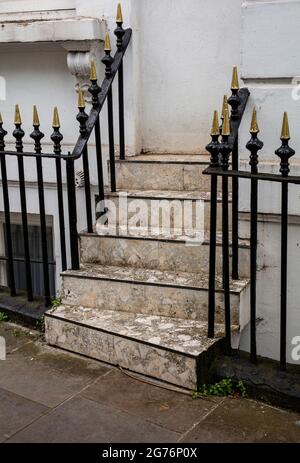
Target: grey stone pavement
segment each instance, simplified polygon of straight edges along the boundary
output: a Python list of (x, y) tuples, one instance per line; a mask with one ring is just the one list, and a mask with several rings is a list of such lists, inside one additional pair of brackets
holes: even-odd
[(165, 390), (129, 377), (118, 369), (54, 349), (46, 345), (41, 335), (8, 323), (1, 322), (0, 327), (0, 335), (5, 337), (7, 345), (7, 357), (5, 361), (0, 361), (0, 442), (49, 443), (72, 442), (117, 443), (150, 443), (265, 442), (300, 442), (300, 415), (295, 413), (274, 408), (253, 400), (232, 398), (213, 398), (192, 400), (190, 396), (181, 393)]

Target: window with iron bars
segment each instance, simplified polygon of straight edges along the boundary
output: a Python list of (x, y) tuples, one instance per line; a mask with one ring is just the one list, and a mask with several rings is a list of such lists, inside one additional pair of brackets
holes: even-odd
[[(29, 216), (29, 222), (28, 227), (29, 241), (31, 260), (31, 265), (33, 292), (35, 296), (43, 296), (44, 292), (42, 248), (41, 241), (41, 234), (38, 214)], [(12, 220), (11, 229), (13, 250), (14, 262), (14, 270), (17, 290), (22, 291), (26, 290), (26, 274), (24, 256), (24, 245), (22, 224), (20, 214), (12, 214)], [(8, 287), (7, 262), (6, 264), (7, 256), (6, 235), (4, 217), (0, 216), (0, 287)], [(53, 232), (52, 221), (48, 217), (47, 224), (47, 239), (49, 262), (49, 271), (50, 287), (51, 297), (55, 296), (55, 266), (53, 239)]]

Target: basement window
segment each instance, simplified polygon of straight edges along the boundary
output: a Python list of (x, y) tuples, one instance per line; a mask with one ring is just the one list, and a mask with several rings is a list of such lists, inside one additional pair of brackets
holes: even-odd
[[(44, 296), (44, 291), (43, 266), (41, 233), (39, 223), (39, 216), (32, 217), (28, 214), (28, 228), (32, 278), (33, 292), (34, 296)], [(12, 214), (12, 220), (11, 227), (13, 251), (14, 263), (14, 272), (16, 289), (20, 291), (26, 290), (26, 273), (24, 257), (23, 231), (20, 214)], [(4, 220), (0, 220), (0, 286), (7, 287), (8, 278), (7, 271), (7, 258), (6, 235), (6, 230)], [(51, 296), (55, 297), (55, 266), (53, 240), (53, 227), (48, 219), (47, 228), (47, 237), (50, 285)]]

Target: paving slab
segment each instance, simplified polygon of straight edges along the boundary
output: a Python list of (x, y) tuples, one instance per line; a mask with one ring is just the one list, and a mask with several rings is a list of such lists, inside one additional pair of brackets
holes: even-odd
[(75, 394), (92, 381), (109, 371), (109, 367), (104, 366), (92, 361), (75, 357), (54, 349), (44, 344), (36, 342), (30, 342), (29, 344), (25, 344), (16, 351), (7, 355), (6, 361), (1, 361), (0, 380), (0, 387), (14, 393), (26, 398), (40, 403), (49, 407), (53, 407)]
[(76, 397), (66, 402), (58, 408), (48, 415), (40, 419), (7, 441), (7, 442), (40, 443), (96, 443), (102, 442), (109, 443), (149, 443), (153, 442), (162, 443), (176, 442), (180, 436), (179, 434), (162, 428), (146, 421), (140, 418), (81, 397)]
[(111, 406), (113, 409), (125, 411), (137, 416), (142, 417), (146, 420), (176, 432), (185, 432), (202, 419), (216, 407), (219, 402), (217, 398), (212, 399), (194, 400), (188, 395), (171, 391), (144, 383), (130, 377), (119, 371), (114, 371), (108, 375), (99, 379), (92, 385), (83, 391), (81, 395), (93, 401)]
[(0, 442), (4, 442), (6, 440), (13, 434), (31, 423), (47, 412), (48, 408), (42, 405), (26, 399), (7, 391), (0, 389)]
[(300, 443), (300, 415), (298, 414), (271, 407), (262, 403), (250, 400), (229, 399), (229, 397), (204, 420), (185, 436), (184, 442), (191, 443), (294, 443)]
[(42, 335), (37, 331), (25, 329), (22, 327), (15, 324), (0, 322), (0, 336), (4, 337), (6, 342), (6, 350), (8, 354), (13, 351), (30, 342), (38, 340)]

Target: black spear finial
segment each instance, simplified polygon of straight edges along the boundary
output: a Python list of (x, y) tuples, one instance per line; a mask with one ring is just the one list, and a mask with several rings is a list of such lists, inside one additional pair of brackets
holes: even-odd
[(212, 126), (211, 132), (210, 134), (212, 139), (210, 143), (206, 146), (206, 150), (211, 154), (210, 163), (210, 167), (218, 167), (219, 163), (219, 156), (220, 146), (219, 139), (220, 133), (219, 124), (218, 111), (214, 111), (213, 121)]
[(85, 104), (84, 95), (82, 90), (80, 87), (79, 91), (78, 100), (78, 106), (79, 112), (76, 118), (80, 125), (80, 126), (79, 130), (81, 135), (84, 136), (86, 133), (86, 123), (88, 119), (88, 116), (86, 112), (85, 111)]
[(122, 26), (123, 24), (123, 18), (121, 5), (122, 4), (118, 3), (116, 20), (117, 26), (117, 27), (114, 32), (117, 38), (117, 48), (120, 52), (122, 50), (123, 44), (123, 37), (125, 33), (125, 31)]
[(35, 143), (35, 153), (40, 154), (42, 150), (41, 145), (41, 140), (44, 136), (44, 134), (39, 130), (40, 124), (38, 113), (36, 105), (34, 105), (33, 108), (33, 125), (34, 129), (30, 136), (34, 141)]
[(94, 60), (91, 61), (90, 76), (91, 84), (89, 88), (90, 89), (88, 89), (92, 96), (92, 104), (94, 108), (97, 106), (98, 102), (98, 96), (101, 91), (101, 87), (97, 84), (97, 75), (96, 64)]
[(54, 145), (54, 154), (61, 154), (61, 141), (63, 140), (63, 136), (60, 132), (60, 124), (58, 111), (57, 107), (54, 108), (53, 117), (53, 121), (52, 126), (54, 130), (54, 131), (51, 136), (51, 140), (53, 141)]
[(105, 55), (102, 60), (102, 61), (106, 68), (105, 73), (106, 78), (108, 78), (108, 80), (111, 76), (111, 67), (114, 60), (112, 56), (111, 55), (111, 45), (109, 33), (107, 31), (105, 39), (105, 43), (104, 47)]
[(220, 151), (221, 157), (220, 162), (223, 170), (227, 172), (229, 165), (229, 156), (232, 150), (232, 148), (230, 144), (229, 143), (229, 137), (231, 132), (230, 127), (230, 123), (228, 110), (226, 109), (224, 114), (224, 118), (223, 122), (222, 131), (221, 136), (222, 134), (222, 141), (220, 145)]
[(21, 127), (22, 122), (19, 108), (18, 104), (16, 104), (15, 109), (15, 114), (14, 123), (16, 128), (13, 132), (14, 139), (15, 137), (16, 139), (16, 144), (15, 144), (17, 152), (22, 152), (23, 150), (23, 144), (22, 140), (25, 134)]
[(262, 149), (263, 147), (263, 142), (260, 140), (258, 138), (259, 129), (257, 121), (257, 113), (255, 107), (253, 110), (250, 130), (251, 138), (246, 145), (246, 147), (250, 152), (250, 160), (249, 164), (251, 167), (251, 173), (255, 174), (259, 171), (257, 167), (259, 162), (258, 159), (258, 151)]
[(238, 119), (238, 109), (241, 102), (240, 98), (238, 94), (239, 90), (239, 83), (237, 66), (234, 66), (233, 71), (232, 77), (231, 88), (232, 94), (228, 100), (228, 103), (231, 107), (231, 120), (234, 120), (233, 121)]
[(295, 151), (289, 146), (290, 134), (289, 127), (288, 116), (287, 112), (284, 112), (283, 119), (281, 136), (282, 146), (275, 151), (275, 154), (280, 157), (281, 161), (280, 166), (280, 171), (283, 176), (288, 176), (290, 171), (289, 164), (289, 159), (295, 155)]

